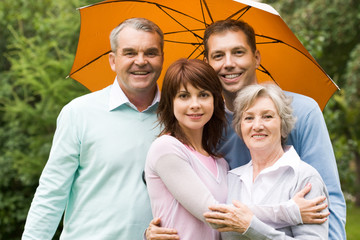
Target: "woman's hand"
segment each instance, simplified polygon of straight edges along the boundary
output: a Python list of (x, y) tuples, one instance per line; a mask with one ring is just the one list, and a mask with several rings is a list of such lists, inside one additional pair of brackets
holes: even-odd
[(224, 205), (213, 205), (208, 208), (213, 211), (204, 213), (205, 220), (210, 223), (218, 225), (217, 231), (221, 232), (226, 232), (233, 231), (243, 233), (247, 230), (250, 225), (253, 215), (250, 209), (245, 205), (240, 202), (241, 201), (234, 200), (233, 203), (234, 206)]
[(326, 209), (328, 205), (323, 201), (327, 200), (325, 196), (320, 196), (310, 200), (308, 200), (304, 198), (307, 193), (311, 190), (311, 185), (310, 183), (305, 186), (305, 188), (300, 191), (292, 198), (299, 208), (303, 223), (306, 224), (320, 224), (325, 222), (330, 214), (330, 212), (320, 212), (325, 209)]
[(146, 230), (146, 240), (178, 240), (180, 239), (178, 235), (177, 236), (177, 231), (174, 229), (160, 227), (160, 222), (161, 222), (160, 218), (154, 218), (150, 223), (148, 228)]

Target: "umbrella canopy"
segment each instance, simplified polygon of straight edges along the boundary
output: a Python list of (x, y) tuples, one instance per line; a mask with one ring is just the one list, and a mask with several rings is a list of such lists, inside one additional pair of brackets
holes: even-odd
[(110, 48), (109, 34), (113, 28), (126, 19), (134, 17), (141, 17), (146, 18), (154, 22), (163, 30), (165, 43), (164, 48), (165, 61), (163, 71), (158, 82), (161, 88), (162, 79), (167, 68), (171, 63), (180, 58), (203, 58), (203, 50), (202, 39), (205, 28), (215, 21), (230, 18), (243, 20), (255, 28), (257, 46), (262, 56), (261, 65), (258, 69), (257, 74), (259, 82), (273, 81), (285, 90), (309, 96), (317, 101), (322, 110), (331, 96), (338, 89), (336, 85), (300, 42), (275, 10), (268, 5), (248, 0), (148, 0), (107, 0), (95, 4), (80, 8), (81, 20), (81, 26), (78, 46), (74, 62), (69, 77), (78, 81), (92, 91), (99, 90), (112, 83), (115, 77), (115, 73), (111, 71), (108, 59)]

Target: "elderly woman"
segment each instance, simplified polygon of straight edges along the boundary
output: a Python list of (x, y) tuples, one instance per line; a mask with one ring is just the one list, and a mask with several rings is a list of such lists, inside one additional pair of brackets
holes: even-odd
[[(287, 201), (308, 184), (312, 184), (312, 190), (305, 197), (310, 199), (323, 194), (328, 200), (328, 194), (324, 183), (319, 174), (313, 167), (302, 161), (292, 146), (285, 146), (286, 138), (294, 126), (295, 120), (292, 114), (291, 99), (285, 96), (280, 88), (272, 84), (246, 86), (238, 95), (235, 102), (235, 115), (233, 123), (237, 134), (242, 137), (250, 152), (252, 160), (247, 164), (228, 172), (228, 203), (232, 203), (242, 210), (241, 214), (231, 205), (217, 205), (209, 207), (213, 211), (204, 214), (208, 222), (222, 225), (218, 230), (222, 233), (223, 240), (236, 239), (328, 239), (328, 221), (321, 224), (302, 224), (280, 228), (259, 220), (246, 205), (266, 205), (271, 206)], [(326, 209), (320, 212), (319, 216), (328, 214)]]

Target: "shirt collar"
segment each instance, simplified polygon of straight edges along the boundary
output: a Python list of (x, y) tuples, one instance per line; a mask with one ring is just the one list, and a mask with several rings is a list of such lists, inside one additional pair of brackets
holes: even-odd
[[(108, 110), (111, 111), (115, 109), (124, 104), (125, 104), (136, 110), (138, 109), (129, 101), (129, 100), (119, 85), (119, 84), (116, 77), (111, 87), (110, 91), (109, 106)], [(154, 98), (152, 103), (145, 111), (151, 107), (156, 104), (160, 101), (160, 92), (158, 87), (157, 85), (157, 90)]]
[[(297, 153), (293, 147), (294, 146), (286, 146), (285, 148), (285, 152), (281, 158), (276, 161), (274, 165), (265, 169), (261, 172), (261, 174), (273, 171), (275, 171), (280, 168), (284, 167), (288, 168), (292, 168), (295, 172), (301, 160)], [(236, 168), (230, 171), (233, 174), (238, 175), (240, 178), (247, 177), (250, 171), (252, 174), (252, 169), (253, 165), (251, 160), (250, 162), (245, 165), (241, 167)]]
[(296, 171), (300, 162), (300, 158), (293, 146), (285, 146), (285, 151), (282, 157), (272, 166), (268, 168), (268, 171), (273, 171), (278, 169), (282, 167), (289, 167)]

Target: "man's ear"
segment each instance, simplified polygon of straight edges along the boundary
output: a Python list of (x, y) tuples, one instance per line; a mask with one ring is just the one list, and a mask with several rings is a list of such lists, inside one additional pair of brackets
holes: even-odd
[(204, 56), (203, 60), (205, 63), (209, 63), (207, 57)]
[(109, 63), (112, 70), (113, 71), (115, 72), (115, 67), (116, 63), (115, 62), (115, 57), (116, 59), (115, 53), (111, 52), (109, 54)]
[(255, 53), (256, 64), (256, 68), (258, 68), (260, 66), (261, 62), (261, 55), (259, 50), (256, 50)]

